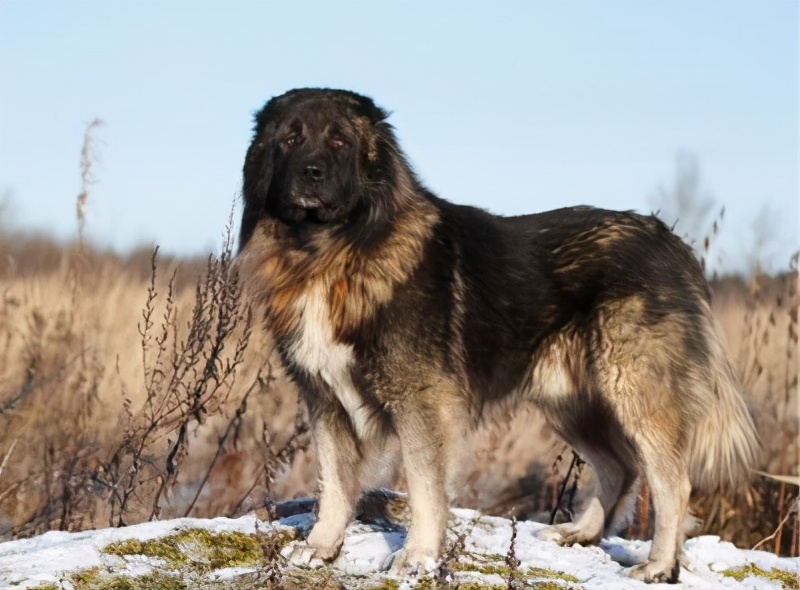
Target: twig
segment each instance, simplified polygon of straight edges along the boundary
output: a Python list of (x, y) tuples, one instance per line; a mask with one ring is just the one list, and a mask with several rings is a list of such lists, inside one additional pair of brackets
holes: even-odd
[(800, 498), (796, 498), (787, 511), (786, 515), (779, 524), (775, 531), (771, 534), (760, 541), (751, 548), (755, 550), (762, 545), (771, 540), (781, 533), (784, 526), (792, 514), (800, 509)]
[(257, 474), (244, 494), (242, 494), (236, 504), (228, 512), (227, 517), (234, 518), (241, 515), (242, 508), (245, 504), (245, 502), (250, 495), (257, 486), (261, 478), (261, 474)]
[(477, 524), (481, 516), (477, 516), (470, 524), (468, 528), (457, 536), (453, 544), (445, 555), (441, 559), (436, 570), (436, 580), (442, 582), (446, 582), (451, 573), (447, 566), (451, 563), (456, 562), (459, 556), (464, 549), (466, 539)]
[(550, 525), (554, 524), (556, 516), (564, 497), (569, 480), (573, 470), (580, 459), (578, 455), (572, 450), (573, 457), (566, 475), (563, 480), (557, 501), (551, 513), (550, 520)]
[(103, 125), (103, 121), (96, 117), (92, 122), (87, 125), (84, 135), (84, 139), (81, 152), (80, 164), (81, 172), (81, 191), (78, 196), (76, 202), (76, 215), (78, 223), (78, 235), (79, 251), (83, 254), (84, 246), (85, 207), (88, 197), (88, 187), (95, 182), (92, 173), (92, 167), (97, 161), (97, 156), (94, 150), (94, 138), (92, 134), (96, 128)]
[(9, 487), (0, 494), (0, 503), (8, 496), (15, 491), (25, 483), (27, 482), (24, 478), (23, 480), (16, 482)]
[(0, 476), (2, 476), (3, 471), (18, 441), (18, 438), (15, 438), (11, 444), (9, 448), (5, 454), (1, 463), (0, 464)]
[(517, 521), (516, 517), (512, 516), (511, 521), (511, 536), (509, 548), (504, 559), (509, 568), (509, 573), (507, 586), (507, 590), (516, 590), (516, 575), (521, 561), (517, 557), (515, 544), (518, 530), (517, 529)]
[(242, 417), (246, 410), (248, 397), (258, 383), (260, 383), (257, 378), (245, 393), (238, 408), (236, 409), (234, 417), (229, 421), (225, 431), (219, 439), (216, 451), (201, 481), (193, 498), (184, 513), (184, 517), (188, 517), (194, 508), (206, 484), (217, 461), (223, 452), (225, 444), (230, 434), (241, 422)]

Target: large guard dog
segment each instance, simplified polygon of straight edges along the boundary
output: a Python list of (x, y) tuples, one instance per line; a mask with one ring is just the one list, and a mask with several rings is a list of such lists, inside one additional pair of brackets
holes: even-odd
[(554, 428), (597, 471), (598, 491), (574, 522), (552, 528), (549, 536), (562, 543), (594, 543), (624, 515), (641, 473), (652, 488), (656, 531), (648, 560), (630, 572), (644, 581), (677, 581), (684, 518), (692, 484), (706, 488), (742, 483), (755, 459), (758, 438), (710, 311), (708, 286), (690, 249), (655, 217), (580, 206), (520, 217), (501, 217), (439, 199), (420, 183), (399, 148), (386, 114), (368, 98), (348, 91), (301, 88), (270, 100), (256, 116), (254, 136), (244, 164), (244, 201), (240, 260), (244, 274), (263, 301), (285, 366), (299, 387), (312, 418), (321, 484), (318, 519), (305, 548), (323, 560), (336, 557), (362, 485), (379, 471), (393, 470), (395, 457), (401, 455), (408, 483), (411, 521), (405, 546), (394, 558), (393, 571), (408, 573), (433, 566), (441, 551), (448, 512), (447, 487), (461, 435), (498, 401), (536, 405)]

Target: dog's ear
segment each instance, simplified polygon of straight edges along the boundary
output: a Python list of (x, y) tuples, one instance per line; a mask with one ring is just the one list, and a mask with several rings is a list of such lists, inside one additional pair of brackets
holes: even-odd
[(367, 161), (374, 164), (381, 159), (380, 152), (383, 146), (391, 144), (393, 133), (391, 125), (386, 121), (391, 113), (376, 105), (370, 98), (355, 94), (357, 105), (355, 109), (356, 115), (356, 125), (362, 138), (363, 151)]
[(366, 117), (371, 124), (377, 126), (381, 124), (385, 124), (386, 119), (390, 116), (390, 113), (384, 109), (376, 105), (371, 98), (361, 95), (355, 95), (359, 108), (359, 115)]
[(256, 136), (248, 149), (243, 168), (243, 181), (242, 190), (244, 206), (239, 244), (241, 249), (246, 244), (252, 233), (256, 224), (263, 212), (272, 179), (274, 165), (270, 147), (266, 141), (261, 140)]
[(263, 212), (272, 179), (274, 167), (273, 143), (269, 134), (275, 131), (273, 123), (277, 120), (281, 109), (280, 100), (282, 96), (269, 101), (254, 117), (253, 139), (246, 153), (243, 169), (243, 179), (242, 190), (244, 206), (239, 244), (240, 249), (246, 244)]

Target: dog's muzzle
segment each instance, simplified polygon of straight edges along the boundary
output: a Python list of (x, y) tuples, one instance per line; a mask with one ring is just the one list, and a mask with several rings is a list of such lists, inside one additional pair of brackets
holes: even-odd
[(318, 210), (326, 206), (322, 201), (322, 200), (315, 196), (301, 195), (293, 198), (291, 202), (293, 206), (308, 211)]

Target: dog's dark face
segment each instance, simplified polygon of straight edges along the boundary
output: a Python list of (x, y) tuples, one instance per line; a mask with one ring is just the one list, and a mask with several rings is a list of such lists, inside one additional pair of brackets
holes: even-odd
[(383, 153), (393, 140), (391, 129), (384, 121), (387, 115), (368, 98), (347, 91), (314, 89), (298, 89), (270, 100), (257, 115), (254, 136), (245, 161), (243, 189), (245, 200), (245, 212), (242, 231), (243, 244), (256, 221), (265, 215), (291, 226), (330, 226), (345, 224), (370, 208), (369, 185), (389, 172), (381, 163), (386, 161)]

